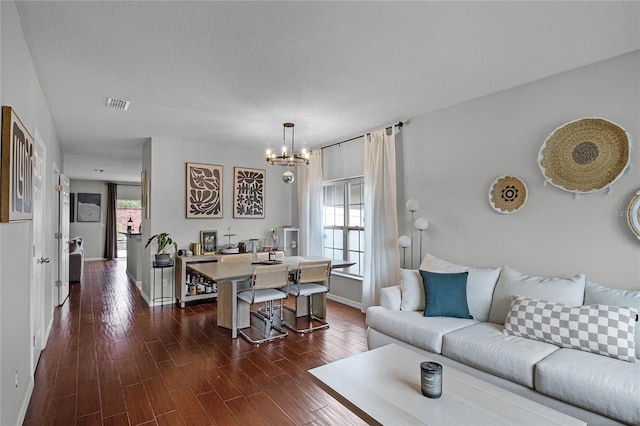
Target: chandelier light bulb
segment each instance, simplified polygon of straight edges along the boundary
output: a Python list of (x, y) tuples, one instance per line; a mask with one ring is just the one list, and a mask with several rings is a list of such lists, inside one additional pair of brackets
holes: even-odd
[(411, 212), (414, 212), (420, 209), (420, 204), (418, 200), (411, 198), (413, 199), (409, 199), (406, 204), (406, 209)]

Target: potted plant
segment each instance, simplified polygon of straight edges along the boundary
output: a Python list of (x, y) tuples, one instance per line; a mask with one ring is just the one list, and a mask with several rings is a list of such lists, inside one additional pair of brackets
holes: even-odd
[(171, 261), (170, 258), (170, 254), (166, 252), (170, 245), (174, 246), (175, 251), (177, 251), (177, 243), (170, 238), (168, 233), (162, 233), (151, 236), (144, 247), (147, 248), (155, 238), (157, 242), (157, 248), (155, 256), (155, 261), (156, 265), (161, 266), (169, 265)]

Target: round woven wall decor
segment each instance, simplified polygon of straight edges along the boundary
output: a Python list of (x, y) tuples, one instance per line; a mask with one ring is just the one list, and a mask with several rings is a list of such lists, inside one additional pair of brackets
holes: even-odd
[(546, 180), (558, 188), (575, 193), (587, 193), (596, 192), (612, 185), (628, 167), (630, 162), (631, 135), (616, 124), (601, 118), (584, 118), (567, 123), (553, 131), (544, 142), (539, 152), (538, 161), (541, 170)]
[(627, 220), (630, 227), (635, 236), (640, 240), (640, 190), (635, 193), (635, 194), (630, 203), (627, 210)]
[(513, 176), (500, 176), (492, 184), (489, 191), (489, 201), (494, 210), (502, 214), (509, 214), (514, 213), (522, 208), (526, 202), (528, 195), (528, 191), (526, 186), (522, 180)]

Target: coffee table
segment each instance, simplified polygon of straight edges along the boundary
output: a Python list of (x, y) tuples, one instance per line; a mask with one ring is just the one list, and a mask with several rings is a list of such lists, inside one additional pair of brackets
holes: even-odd
[(367, 352), (333, 362), (309, 371), (320, 383), (349, 408), (370, 424), (403, 425), (495, 425), (587, 425), (584, 421), (576, 419), (448, 366), (443, 365), (442, 395), (438, 400), (422, 396), (420, 384), (420, 363), (429, 358), (395, 344), (391, 344)]

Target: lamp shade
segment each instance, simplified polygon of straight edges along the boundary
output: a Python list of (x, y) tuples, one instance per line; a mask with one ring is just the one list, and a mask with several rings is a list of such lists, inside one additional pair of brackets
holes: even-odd
[(428, 228), (429, 224), (428, 220), (424, 218), (417, 218), (415, 222), (415, 228), (421, 231), (422, 231)]
[(398, 242), (400, 247), (405, 248), (410, 247), (411, 245), (411, 238), (405, 235), (401, 235), (403, 236), (400, 236)]
[(409, 199), (406, 204), (406, 209), (411, 212), (414, 212), (418, 210), (420, 206), (420, 204), (418, 200), (414, 199)]

